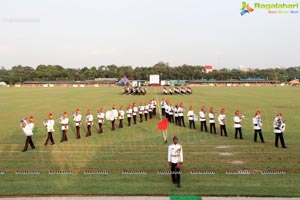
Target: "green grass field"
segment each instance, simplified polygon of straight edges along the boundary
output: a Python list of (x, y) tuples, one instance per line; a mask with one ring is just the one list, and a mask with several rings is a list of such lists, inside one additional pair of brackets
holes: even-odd
[[(68, 133), (69, 141), (60, 144), (61, 134), (58, 122), (59, 114), (66, 110), (70, 115), (78, 106), (84, 115), (86, 110), (90, 107), (96, 119), (96, 110), (100, 105), (106, 110), (111, 109), (112, 104), (121, 105), (125, 107), (131, 102), (144, 102), (156, 97), (159, 103), (162, 98), (161, 88), (148, 88), (148, 94), (144, 96), (121, 96), (122, 87), (101, 87), (99, 88), (0, 88), (0, 195), (86, 195), (160, 195), (183, 194), (208, 195), (281, 196), (300, 196), (300, 137), (299, 130), (300, 114), (299, 88), (287, 87), (194, 87), (192, 96), (164, 96), (173, 103), (183, 102), (186, 110), (185, 115), (190, 104), (194, 106), (194, 111), (198, 112), (203, 104), (208, 108), (212, 106), (219, 112), (224, 106), (227, 116), (227, 130), (229, 135), (227, 138), (200, 132), (198, 121), (194, 130), (169, 124), (169, 145), (173, 135), (179, 136), (179, 142), (183, 145), (184, 155), (184, 162), (181, 188), (177, 188), (170, 182), (170, 175), (156, 173), (168, 169), (167, 156), (167, 145), (163, 145), (162, 133), (156, 130), (160, 117), (129, 127), (125, 126), (113, 132), (110, 129), (110, 122), (106, 121), (103, 135), (97, 135), (97, 123), (93, 124), (92, 137), (75, 140), (75, 128), (72, 119)], [(26, 138), (19, 125), (20, 119), (31, 114), (35, 116), (35, 127), (33, 139), (37, 148), (24, 153), (21, 152)], [(282, 112), (287, 126), (284, 136), (288, 149), (274, 148), (273, 120), (278, 112)], [(253, 143), (252, 118), (256, 110), (260, 110), (263, 117), (263, 132), (266, 143)], [(50, 111), (56, 121), (56, 130), (54, 134), (55, 145), (44, 146), (43, 144), (47, 136), (46, 130), (42, 123)], [(236, 140), (233, 136), (233, 114), (237, 108), (246, 116), (243, 122), (243, 132), (244, 140)], [(109, 174), (84, 174), (89, 170), (109, 171)], [(41, 174), (16, 174), (16, 171), (37, 171)], [(73, 174), (49, 174), (50, 170), (61, 172), (72, 171)], [(237, 172), (241, 170), (247, 170), (251, 174), (229, 174), (225, 172)], [(145, 174), (121, 174), (127, 170), (137, 172), (142, 170)], [(190, 172), (214, 172), (214, 174), (199, 174)], [(85, 135), (86, 128), (83, 124), (81, 135)], [(262, 174), (262, 172), (271, 172), (280, 174)], [(188, 124), (187, 116), (184, 123)]]

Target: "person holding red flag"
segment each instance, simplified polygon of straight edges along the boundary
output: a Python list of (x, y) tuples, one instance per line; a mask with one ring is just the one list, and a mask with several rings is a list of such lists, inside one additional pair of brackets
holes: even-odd
[(165, 119), (159, 122), (158, 125), (158, 130), (162, 130), (163, 132), (164, 144), (168, 143), (167, 142), (167, 134), (168, 122), (168, 118), (165, 118)]

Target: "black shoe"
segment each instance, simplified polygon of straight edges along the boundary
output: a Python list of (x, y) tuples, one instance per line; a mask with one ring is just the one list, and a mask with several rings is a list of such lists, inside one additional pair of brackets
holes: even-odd
[(177, 183), (177, 187), (180, 188), (181, 187), (180, 183)]
[(51, 143), (51, 145), (54, 145), (56, 143)]
[(283, 147), (281, 148), (288, 148), (285, 146)]
[(35, 147), (32, 147), (32, 149), (35, 149)]
[(278, 145), (276, 145), (274, 146), (278, 148)]
[(166, 144), (167, 142), (167, 140), (165, 140), (163, 144)]
[(28, 150), (24, 150), (24, 149), (20, 152), (26, 152)]
[(59, 141), (62, 142), (63, 142), (63, 140)]

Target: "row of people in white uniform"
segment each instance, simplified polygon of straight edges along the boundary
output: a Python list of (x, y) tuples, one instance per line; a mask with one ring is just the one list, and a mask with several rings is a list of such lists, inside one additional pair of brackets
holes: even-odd
[(137, 106), (134, 102), (133, 105), (129, 104), (126, 110), (124, 110), (122, 104), (119, 109), (120, 110), (117, 110), (115, 105), (113, 105), (112, 110), (107, 111), (105, 115), (107, 120), (111, 121), (112, 123), (112, 130), (115, 130), (115, 124), (116, 120), (119, 120), (119, 128), (123, 128), (123, 119), (124, 121), (126, 115), (127, 119), (127, 126), (131, 126), (133, 119), (133, 124), (137, 124), (137, 117), (139, 114), (139, 122), (147, 121), (148, 119), (152, 119), (152, 117), (156, 115), (156, 102), (154, 99), (149, 102), (141, 103), (140, 102), (140, 106)]
[[(142, 102), (138, 108), (134, 102), (133, 106), (129, 105), (126, 111), (129, 126), (131, 123), (131, 117), (133, 117), (134, 125), (136, 122), (136, 117), (138, 112), (140, 116), (140, 122), (143, 121), (144, 116), (146, 121), (149, 113), (154, 114), (153, 108), (156, 108), (156, 102), (153, 98), (149, 103), (142, 104)], [(113, 109), (104, 113), (102, 106), (97, 111), (97, 116), (99, 129), (98, 134), (103, 133), (103, 124), (105, 119), (112, 121), (112, 130), (115, 130), (114, 124), (117, 119), (119, 119), (119, 128), (123, 127), (121, 123), (125, 116), (125, 112), (122, 108), (122, 106), (118, 112), (113, 105)], [(178, 104), (173, 110), (171, 103), (163, 100), (162, 110), (164, 115), (168, 114), (170, 117), (170, 108), (177, 119), (177, 124), (175, 119), (175, 123), (180, 126), (184, 126), (184, 111), (182, 103)], [(278, 113), (273, 124), (275, 136), (275, 145), (277, 148), (279, 139), (282, 147), (286, 148), (283, 135), (286, 126), (285, 122), (282, 118), (282, 113)], [(191, 105), (187, 114), (189, 121), (190, 128), (195, 128), (195, 121), (200, 121), (200, 130), (207, 132), (206, 119), (206, 111), (204, 106), (202, 107), (198, 117), (194, 112)], [(35, 147), (32, 140), (33, 130), (34, 125), (33, 120), (33, 115), (28, 118), (21, 121), (21, 126), (24, 133), (27, 137), (23, 151), (27, 151), (29, 143), (33, 150)], [(254, 136), (254, 140), (256, 143), (258, 134), (262, 143), (264, 143), (262, 132), (262, 118), (259, 111), (257, 111), (253, 120)], [(45, 142), (46, 146), (50, 140), (52, 145), (54, 144), (53, 135), (55, 122), (52, 113), (49, 113), (47, 119), (43, 122), (49, 135), (48, 136)], [(233, 119), (235, 131), (235, 139), (239, 134), (239, 138), (242, 139), (242, 128), (241, 121), (243, 120), (244, 116), (237, 110)], [(65, 111), (60, 117), (59, 123), (61, 124), (62, 136), (61, 142), (67, 141), (67, 131), (69, 128), (69, 119)], [(226, 116), (225, 111), (223, 108), (218, 116), (218, 122), (220, 126), (220, 134), (226, 136), (227, 136), (226, 123)], [(75, 113), (73, 113), (73, 118), (76, 128), (77, 139), (81, 138), (80, 131), (82, 116), (79, 109), (76, 109)], [(91, 136), (91, 128), (94, 118), (89, 108), (85, 117), (85, 121), (87, 126), (87, 130), (86, 137)], [(210, 132), (216, 134), (215, 121), (216, 114), (211, 107), (209, 114), (208, 113), (210, 128)], [(108, 113), (113, 113), (113, 117), (112, 119)]]
[(185, 127), (184, 116), (184, 111), (182, 102), (178, 104), (178, 103), (173, 107), (171, 102), (169, 101), (165, 101), (164, 98), (161, 102), (161, 109), (162, 115), (163, 115), (167, 118), (170, 123), (175, 123), (176, 125), (183, 126)]
[(165, 87), (163, 87), (163, 94), (166, 95), (181, 94), (185, 95), (186, 94), (192, 94), (192, 89), (189, 87), (175, 87), (173, 90), (171, 87), (168, 89)]
[[(216, 127), (216, 122), (215, 118), (217, 117), (217, 121), (220, 127), (220, 136), (227, 136), (226, 121), (226, 116), (224, 107), (221, 109), (221, 113), (217, 116), (215, 115), (217, 114), (211, 106), (208, 114), (209, 130), (211, 134), (217, 134)], [(206, 125), (207, 114), (205, 106), (202, 106), (198, 116), (194, 111), (191, 105), (187, 114), (187, 115), (189, 122), (189, 127), (192, 129), (196, 129), (195, 125), (195, 121), (200, 121), (200, 131), (208, 132), (207, 123)], [(172, 124), (174, 115), (175, 119), (175, 125), (176, 123), (176, 118), (179, 114), (184, 120), (184, 110), (181, 102), (178, 107), (178, 103), (174, 108), (169, 101), (162, 99), (161, 103), (162, 111)], [(274, 121), (274, 132), (276, 137), (275, 146), (279, 147), (278, 146), (278, 140), (280, 139), (283, 148), (286, 148), (282, 134), (285, 130), (285, 123), (282, 118), (282, 114), (280, 113), (276, 117)], [(254, 141), (257, 142), (258, 135), (262, 143), (265, 143), (262, 132), (262, 119), (260, 111), (256, 111), (255, 115), (252, 120), (253, 124), (254, 134)], [(241, 123), (245, 116), (237, 109), (233, 118), (235, 132), (233, 137), (243, 139), (242, 130), (242, 125)], [(282, 127), (275, 129), (276, 125), (275, 122), (280, 115), (279, 121)]]
[[(150, 102), (141, 103), (139, 107), (136, 106), (136, 103), (133, 103), (133, 105), (128, 105), (126, 111), (123, 110), (123, 106), (120, 106), (119, 112), (115, 109), (115, 105), (113, 105), (113, 108), (105, 113), (102, 107), (97, 110), (98, 132), (99, 134), (103, 133), (103, 126), (105, 119), (112, 121), (112, 130), (115, 130), (115, 121), (119, 119), (119, 128), (123, 128), (123, 120), (127, 115), (128, 125), (129, 127), (131, 124), (131, 118), (133, 118), (133, 123), (136, 124), (137, 120), (137, 114), (141, 115), (140, 116), (140, 122), (147, 121), (148, 119), (148, 114), (150, 119), (156, 115), (156, 103), (155, 99), (151, 99)], [(51, 141), (51, 145), (55, 144), (52, 134), (55, 130), (54, 128), (55, 124), (52, 113), (49, 113), (47, 119), (45, 119), (43, 123), (48, 133), (48, 136), (44, 144), (47, 145), (49, 141)], [(68, 141), (67, 132), (69, 128), (69, 118), (66, 111), (61, 116), (60, 114), (59, 122), (61, 125), (62, 135), (61, 142)], [(74, 123), (75, 123), (77, 139), (80, 139), (81, 137), (82, 115), (78, 107), (72, 115)], [(89, 108), (85, 116), (85, 123), (87, 128), (86, 137), (91, 136), (91, 127), (93, 126), (94, 118)]]

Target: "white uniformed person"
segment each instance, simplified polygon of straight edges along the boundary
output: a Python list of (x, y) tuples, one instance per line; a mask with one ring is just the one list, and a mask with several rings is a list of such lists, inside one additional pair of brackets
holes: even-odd
[(149, 106), (147, 102), (145, 102), (144, 105), (144, 113), (145, 121), (149, 120), (148, 119)]
[(127, 117), (128, 126), (131, 126), (131, 120), (133, 111), (131, 105), (129, 104), (126, 111)]
[(179, 121), (178, 108), (178, 103), (176, 103), (174, 108), (173, 109), (174, 113), (175, 125), (179, 125)]
[(73, 119), (75, 122), (76, 129), (77, 139), (80, 139), (81, 137), (80, 132), (81, 122), (82, 116), (78, 107), (75, 112), (75, 114), (73, 114)]
[(152, 103), (151, 99), (148, 104), (148, 107), (149, 119), (152, 119), (153, 115), (153, 107), (151, 101)]
[(173, 95), (173, 91), (171, 87), (170, 86), (168, 91), (170, 95)]
[(103, 133), (103, 127), (105, 115), (103, 111), (103, 109), (104, 108), (100, 107), (97, 112), (98, 124), (99, 128), (98, 132), (99, 134)]
[(275, 147), (278, 147), (278, 139), (280, 139), (281, 144), (282, 148), (287, 148), (284, 141), (283, 132), (284, 132), (286, 127), (285, 122), (282, 118), (282, 113), (278, 113), (274, 120), (273, 124), (275, 136)]
[(181, 187), (180, 182), (181, 166), (183, 162), (183, 150), (181, 145), (179, 144), (178, 143), (178, 138), (179, 137), (175, 136), (173, 138), (173, 144), (168, 146), (168, 159), (169, 165), (171, 168), (171, 176), (173, 184), (175, 184), (178, 186), (176, 187)]
[(86, 120), (87, 130), (86, 137), (87, 137), (91, 136), (92, 132), (91, 134), (91, 128), (93, 124), (93, 114), (92, 116), (91, 111), (92, 110), (88, 109), (86, 115)]
[(163, 97), (160, 103), (161, 105), (161, 114), (164, 115), (165, 115), (165, 106), (166, 102), (165, 101)]
[(194, 111), (193, 110), (192, 105), (190, 105), (189, 110), (187, 114), (188, 119), (189, 121), (189, 126), (191, 130), (192, 128), (195, 129), (194, 115)]
[(224, 132), (224, 136), (227, 136), (226, 123), (226, 118), (225, 109), (223, 108), (222, 107), (221, 112), (218, 117), (218, 121), (220, 126), (220, 135), (223, 136), (223, 132)]
[(173, 109), (172, 104), (170, 101), (168, 107), (169, 121), (170, 123), (174, 123), (174, 107)]
[(123, 128), (123, 122), (125, 114), (125, 111), (123, 109), (123, 105), (121, 105), (119, 111), (119, 126), (117, 127), (122, 128)]
[(166, 100), (164, 105), (165, 113), (165, 117), (168, 118), (169, 121), (169, 102), (170, 101)]
[(144, 104), (143, 106), (142, 102), (140, 102), (139, 110), (140, 122), (143, 122), (144, 108)]
[(182, 101), (179, 105), (178, 109), (178, 113), (179, 121), (178, 119), (179, 125), (180, 126), (181, 126), (185, 127), (184, 116), (184, 111), (183, 104)]
[(166, 95), (168, 94), (168, 91), (166, 87), (164, 85), (163, 90), (163, 94)]
[(257, 142), (257, 134), (259, 134), (260, 139), (262, 143), (265, 143), (264, 140), (262, 133), (262, 119), (260, 111), (256, 111), (255, 116), (252, 121), (253, 121), (254, 135), (254, 142)]
[(204, 131), (207, 132), (208, 130), (207, 131), (206, 118), (206, 110), (205, 106), (202, 106), (200, 112), (199, 111), (200, 125), (200, 131), (203, 132), (203, 127), (204, 129)]
[(69, 118), (67, 117), (67, 113), (66, 110), (60, 118), (60, 122), (58, 123), (60, 123), (62, 127), (61, 126), (62, 132), (62, 138), (60, 142), (68, 141), (67, 136), (67, 132), (68, 128)]
[(216, 132), (215, 121), (215, 117), (216, 113), (214, 112), (213, 107), (210, 107), (210, 111), (208, 115), (209, 119), (210, 129), (210, 133), (212, 134), (214, 134), (212, 133), (217, 134)]
[(241, 111), (237, 110), (235, 111), (235, 115), (233, 119), (234, 123), (235, 133), (235, 139), (237, 139), (237, 136), (239, 132), (240, 138), (241, 139), (243, 139), (242, 132), (242, 128), (241, 121), (242, 121), (244, 117), (240, 112)]
[(25, 146), (24, 147), (22, 151), (22, 152), (26, 152), (28, 148), (28, 144), (30, 144), (31, 148), (34, 149), (35, 149), (35, 146), (32, 140), (33, 131), (34, 125), (33, 121), (33, 117), (32, 114), (29, 118), (29, 122), (28, 123), (26, 118), (22, 120), (21, 121), (21, 127), (23, 131), (26, 136)]
[(49, 113), (48, 115), (48, 119), (46, 119), (43, 123), (47, 130), (48, 136), (44, 144), (45, 145), (47, 145), (50, 139), (51, 142), (51, 145), (55, 144), (53, 137), (53, 135), (52, 135), (55, 130), (54, 129), (55, 120), (54, 122), (53, 117), (52, 113)]
[(117, 112), (116, 107), (114, 104), (112, 107), (112, 112), (111, 110), (112, 114), (111, 120), (112, 126), (112, 131), (116, 130), (115, 129), (115, 123), (118, 117), (118, 110)]
[(153, 116), (156, 116), (156, 107), (157, 103), (155, 99), (153, 98), (151, 102), (153, 109)]
[(133, 104), (132, 111), (133, 123), (136, 124), (137, 120), (138, 107), (137, 106), (135, 102)]

